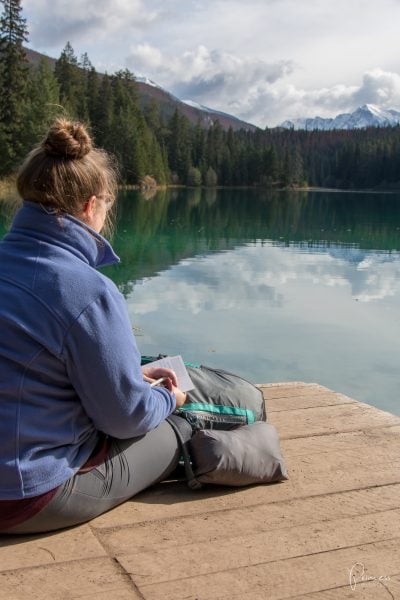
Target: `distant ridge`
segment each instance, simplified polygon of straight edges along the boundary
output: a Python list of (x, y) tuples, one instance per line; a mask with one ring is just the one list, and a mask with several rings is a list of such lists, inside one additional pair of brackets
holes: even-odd
[(342, 113), (333, 118), (323, 118), (319, 117), (311, 118), (298, 118), (285, 121), (279, 126), (287, 129), (304, 130), (325, 130), (325, 131), (342, 129), (343, 130), (357, 129), (369, 127), (383, 127), (396, 125), (400, 123), (400, 111), (392, 109), (385, 109), (373, 104), (365, 104), (351, 113)]
[[(200, 123), (206, 129), (218, 121), (225, 130), (231, 128), (235, 131), (240, 130), (254, 131), (258, 129), (255, 125), (245, 122), (234, 116), (209, 108), (203, 107), (193, 102), (188, 101), (184, 102), (149, 79), (145, 77), (137, 77), (136, 80), (139, 92), (142, 107), (145, 107), (153, 98), (159, 102), (161, 114), (163, 118), (168, 119), (173, 115), (176, 110), (187, 117), (192, 124)], [(56, 59), (49, 57), (31, 49), (25, 48), (28, 61), (37, 65), (44, 57), (54, 69)]]

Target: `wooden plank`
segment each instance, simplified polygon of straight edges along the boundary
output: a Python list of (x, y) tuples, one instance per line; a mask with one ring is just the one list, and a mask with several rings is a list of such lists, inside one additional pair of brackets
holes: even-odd
[[(284, 455), (287, 460), (298, 457), (303, 454), (309, 455), (319, 453), (324, 453), (339, 450), (344, 453), (351, 451), (365, 452), (372, 447), (378, 447), (383, 450), (389, 448), (396, 448), (400, 450), (400, 426), (387, 427), (369, 429), (362, 431), (352, 431), (348, 432), (298, 438), (294, 438), (282, 440), (282, 447)], [(325, 460), (322, 456), (320, 460)]]
[(276, 412), (287, 411), (291, 410), (312, 408), (335, 405), (348, 404), (357, 402), (344, 395), (332, 392), (320, 393), (307, 395), (293, 396), (285, 398), (277, 398), (266, 400), (266, 408), (269, 421)]
[(222, 542), (233, 537), (261, 534), (268, 537), (278, 531), (285, 530), (287, 535), (293, 528), (315, 524), (325, 527), (337, 519), (349, 519), (369, 515), (375, 518), (381, 513), (399, 508), (400, 484), (396, 485), (293, 500), (271, 504), (254, 506), (211, 513), (202, 513), (200, 507), (200, 514), (172, 519), (152, 521), (114, 529), (100, 529), (97, 533), (102, 543), (113, 555), (144, 551), (149, 549), (181, 546), (194, 542)]
[(332, 390), (318, 384), (313, 383), (309, 384), (301, 382), (274, 384), (260, 384), (257, 386), (261, 389), (266, 400), (285, 398), (304, 395), (310, 395), (322, 393), (331, 392)]
[(252, 592), (263, 593), (268, 600), (278, 600), (349, 585), (350, 573), (358, 563), (363, 566), (365, 576), (374, 578), (373, 582), (380, 586), (380, 582), (398, 574), (400, 559), (400, 548), (399, 539), (358, 546), (267, 563), (263, 563), (239, 569), (233, 565), (228, 554), (225, 569), (217, 572), (165, 582), (145, 585), (138, 587), (147, 600), (222, 600), (234, 597), (240, 598)]
[[(199, 543), (194, 535), (191, 540), (181, 544), (179, 552), (183, 552), (187, 556), (197, 556), (197, 561), (185, 561), (184, 578), (220, 572), (235, 564), (235, 569), (244, 569), (261, 563), (265, 564), (301, 556), (306, 556), (359, 545), (374, 543), (397, 538), (400, 546), (400, 509), (380, 513), (321, 522), (296, 527), (276, 529), (272, 531), (239, 536), (235, 535), (235, 529), (231, 529), (231, 537), (213, 539)], [(131, 575), (138, 586), (176, 580), (182, 578), (182, 562), (176, 561), (177, 551), (176, 546), (157, 546), (134, 553), (125, 554), (126, 546), (119, 553), (118, 544), (113, 550), (119, 562)], [(209, 528), (209, 536), (213, 535)], [(131, 538), (135, 537), (132, 530)]]
[(281, 439), (297, 437), (303, 437), (340, 432), (364, 430), (379, 427), (391, 426), (400, 424), (400, 418), (362, 403), (350, 403), (341, 405), (295, 410), (274, 413), (271, 421), (278, 429)]
[(98, 558), (77, 561), (73, 561), (50, 565), (4, 572), (0, 572), (0, 600), (72, 600), (86, 598), (96, 598), (99, 593), (113, 600), (138, 600), (143, 597), (136, 592), (133, 583), (118, 564), (110, 558)]
[(41, 536), (26, 536), (0, 537), (0, 571), (12, 570), (47, 564), (51, 564), (73, 560), (104, 556), (106, 556), (106, 552), (87, 525), (81, 527)]

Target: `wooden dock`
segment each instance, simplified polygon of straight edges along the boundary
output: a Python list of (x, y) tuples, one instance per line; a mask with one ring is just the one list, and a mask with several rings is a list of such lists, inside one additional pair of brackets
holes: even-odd
[(5, 600), (263, 600), (294, 598), (301, 600), (381, 600), (400, 599), (400, 418), (356, 401), (316, 384), (289, 383), (261, 385), (266, 399), (269, 419), (278, 429), (290, 480), (277, 484), (237, 489), (218, 488), (193, 492), (177, 481), (161, 484), (88, 524), (58, 533), (39, 536), (0, 538), (0, 599)]

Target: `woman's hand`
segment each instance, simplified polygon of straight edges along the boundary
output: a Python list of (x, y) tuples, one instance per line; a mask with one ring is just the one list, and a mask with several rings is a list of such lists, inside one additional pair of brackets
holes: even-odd
[(178, 386), (177, 378), (175, 372), (171, 369), (160, 367), (150, 367), (142, 366), (142, 371), (145, 381), (151, 383), (160, 378), (164, 377), (168, 378), (163, 383), (171, 392), (170, 386)]
[(167, 388), (170, 392), (175, 394), (177, 408), (181, 407), (186, 401), (186, 393), (179, 389), (177, 380), (176, 375), (174, 371), (170, 369), (159, 367), (149, 367), (143, 366), (142, 371), (144, 380), (151, 384), (158, 379), (163, 377), (167, 378), (159, 385), (161, 385)]
[(172, 390), (175, 395), (176, 401), (176, 407), (179, 408), (185, 403), (187, 395), (178, 388), (174, 386)]

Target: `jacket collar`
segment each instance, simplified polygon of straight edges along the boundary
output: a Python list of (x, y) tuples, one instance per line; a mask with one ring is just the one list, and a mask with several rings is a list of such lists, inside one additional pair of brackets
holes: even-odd
[(114, 252), (109, 242), (97, 232), (83, 222), (68, 214), (64, 213), (60, 214), (34, 202), (24, 201), (23, 205), (14, 218), (10, 233), (17, 232), (61, 247), (73, 253), (79, 258), (93, 267), (101, 267), (118, 263), (120, 259)]

